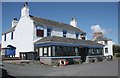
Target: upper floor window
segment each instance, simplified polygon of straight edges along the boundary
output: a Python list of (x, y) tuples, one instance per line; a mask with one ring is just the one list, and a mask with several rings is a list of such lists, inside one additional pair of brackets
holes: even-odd
[(11, 32), (11, 41), (13, 38), (13, 32)]
[(44, 31), (42, 26), (37, 26), (36, 29), (36, 36), (39, 37), (43, 37), (44, 35)]
[(4, 36), (4, 41), (6, 41), (6, 33)]
[(108, 53), (108, 48), (105, 48), (105, 53)]
[(66, 37), (67, 33), (67, 31), (63, 31), (63, 37)]
[(52, 31), (49, 27), (47, 30), (47, 36), (51, 36), (51, 31)]
[(76, 34), (76, 39), (80, 38), (79, 37), (79, 34), (77, 32)]
[(85, 40), (85, 34), (81, 34), (81, 39)]
[(105, 45), (107, 45), (107, 41), (105, 41)]

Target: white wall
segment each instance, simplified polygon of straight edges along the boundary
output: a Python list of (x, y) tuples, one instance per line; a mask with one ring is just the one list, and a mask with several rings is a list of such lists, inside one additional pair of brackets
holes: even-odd
[(34, 27), (33, 20), (30, 20), (32, 19), (26, 16), (24, 17), (22, 17), (19, 21), (17, 26), (15, 30), (16, 31), (15, 36), (15, 43), (17, 48), (16, 49), (16, 54), (17, 52), (16, 57), (19, 57), (19, 52), (25, 52), (34, 51), (33, 38), (33, 32), (34, 28), (32, 27)]
[[(51, 27), (52, 30), (51, 35), (52, 36), (64, 37), (63, 36), (63, 30), (65, 29), (61, 29), (56, 27)], [(68, 38), (72, 38), (76, 39), (76, 32), (74, 31), (69, 31), (67, 30), (66, 38), (67, 37)], [(44, 36), (47, 36), (47, 27), (48, 29), (47, 25), (44, 30)], [(80, 34), (78, 38), (80, 39)]]
[[(98, 43), (100, 43), (104, 45), (105, 45), (103, 48), (104, 51), (103, 52), (104, 56), (112, 55), (113, 57), (113, 45), (112, 41), (108, 41), (106, 46), (105, 43), (104, 41), (98, 41)], [(105, 48), (108, 48), (108, 53), (105, 53)]]
[(113, 45), (112, 41), (108, 41), (108, 48), (109, 46), (108, 50), (110, 56), (111, 54), (113, 57)]
[[(44, 37), (47, 37), (47, 28), (51, 28), (52, 29), (51, 34), (51, 36), (54, 36), (63, 37), (63, 30), (65, 29), (61, 29), (56, 27), (48, 26), (44, 25)], [(76, 39), (76, 32), (72, 31), (67, 31), (67, 33), (66, 37), (68, 38), (72, 38)], [(36, 37), (36, 28), (34, 26), (34, 41), (36, 41), (42, 37)], [(79, 39), (81, 39), (79, 34), (78, 40)]]
[(76, 40), (76, 32), (68, 31), (67, 33), (67, 37), (70, 38), (75, 38)]
[(53, 28), (52, 33), (53, 36), (56, 36), (63, 37), (63, 30), (58, 28)]
[(1, 48), (4, 48), (8, 46), (9, 45), (16, 46), (15, 43), (15, 39), (14, 41), (15, 35), (14, 36), (15, 32), (14, 30), (13, 35), (13, 39), (11, 41), (11, 32), (6, 34), (6, 41), (4, 41), (5, 36), (4, 38), (5, 35), (2, 35), (2, 44)]

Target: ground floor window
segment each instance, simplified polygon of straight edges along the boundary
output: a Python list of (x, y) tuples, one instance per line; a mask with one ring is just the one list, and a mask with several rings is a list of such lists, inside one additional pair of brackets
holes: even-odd
[(76, 56), (77, 51), (76, 53), (75, 51), (75, 47), (63, 46), (55, 46), (55, 56)]
[(108, 53), (108, 48), (105, 48), (105, 53)]
[(88, 55), (102, 55), (102, 48), (89, 48), (89, 52)]
[(40, 47), (36, 48), (36, 49), (38, 56), (44, 57), (48, 57), (51, 56), (49, 57), (54, 56), (59, 56), (57, 57), (62, 56), (85, 56), (98, 55), (102, 55), (103, 49), (101, 48), (93, 48), (81, 47), (67, 46), (42, 46), (44, 47)]
[(39, 47), (35, 48), (35, 53), (36, 51), (38, 56), (43, 56), (41, 57), (45, 56), (44, 57), (48, 56), (52, 56), (52, 46), (42, 46), (44, 47)]

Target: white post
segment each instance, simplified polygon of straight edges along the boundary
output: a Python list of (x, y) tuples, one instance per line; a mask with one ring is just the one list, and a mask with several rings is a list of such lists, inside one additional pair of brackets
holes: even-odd
[(55, 46), (52, 46), (52, 56), (55, 56)]
[(51, 56), (51, 47), (48, 47), (48, 56)]

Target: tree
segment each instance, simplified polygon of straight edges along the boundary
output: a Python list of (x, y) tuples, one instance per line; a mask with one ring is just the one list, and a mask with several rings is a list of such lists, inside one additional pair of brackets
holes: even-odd
[(120, 46), (118, 45), (113, 45), (113, 52), (114, 56), (116, 53), (118, 57), (120, 54)]

